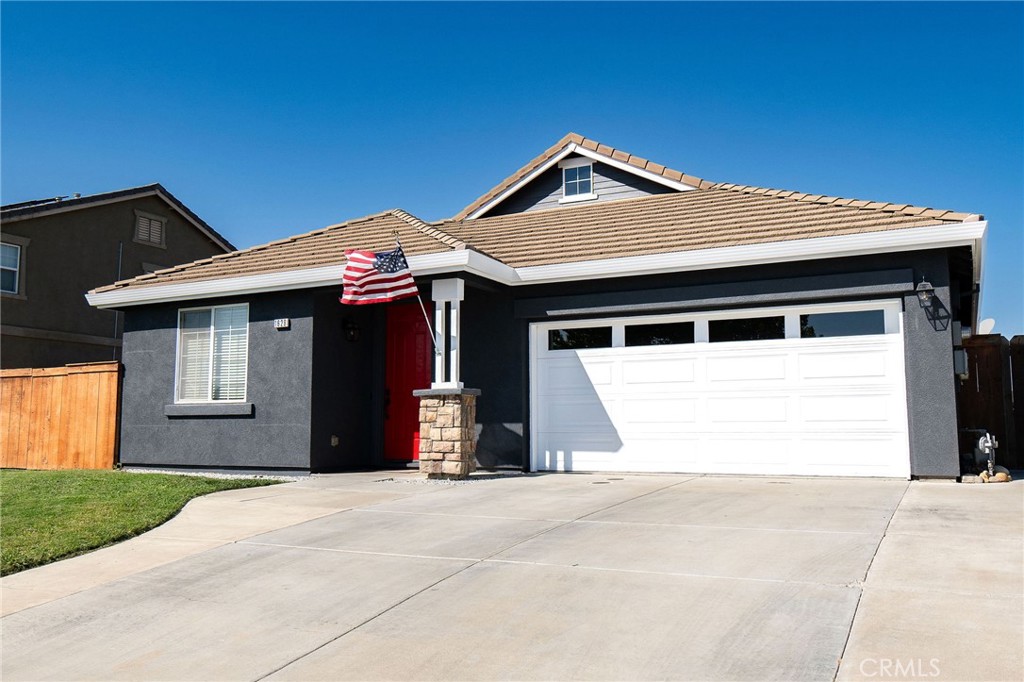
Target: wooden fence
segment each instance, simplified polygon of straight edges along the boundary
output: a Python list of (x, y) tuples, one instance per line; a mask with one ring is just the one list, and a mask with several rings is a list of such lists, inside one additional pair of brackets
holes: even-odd
[(112, 469), (116, 460), (121, 365), (117, 362), (75, 364), (53, 368), (0, 370), (0, 467), (31, 469)]
[[(1012, 342), (997, 334), (976, 336), (965, 339), (964, 344), (968, 358), (969, 377), (961, 386), (958, 398), (958, 424), (960, 428), (984, 428), (994, 435), (1000, 444), (996, 454), (996, 463), (1012, 469), (1024, 468), (1024, 450), (1020, 441), (1024, 431), (1020, 425), (1024, 410), (1024, 337), (1016, 336)], [(961, 433), (961, 451), (966, 453), (973, 438)]]

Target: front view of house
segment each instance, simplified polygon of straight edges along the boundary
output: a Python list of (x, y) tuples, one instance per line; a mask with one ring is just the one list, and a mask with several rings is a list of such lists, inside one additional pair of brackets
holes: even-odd
[[(707, 182), (571, 133), (449, 220), (428, 223), (397, 209), (120, 282), (89, 292), (90, 304), (125, 312), (125, 366), (120, 455), (123, 466), (307, 472), (408, 465), (419, 453), (419, 389), (476, 389), (476, 458), (480, 466), (535, 470), (674, 472), (953, 478), (958, 475), (955, 360), (964, 330), (976, 328), (985, 222), (975, 214)], [(393, 250), (398, 236), (429, 315), (415, 298), (377, 305), (351, 306), (339, 304), (346, 249)], [(427, 316), (440, 341), (436, 354)]]

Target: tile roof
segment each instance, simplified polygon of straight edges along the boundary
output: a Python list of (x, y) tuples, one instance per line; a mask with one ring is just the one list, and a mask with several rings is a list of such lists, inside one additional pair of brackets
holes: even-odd
[(91, 195), (70, 197), (60, 196), (28, 201), (0, 206), (0, 220), (27, 219), (53, 211), (87, 207), (92, 204), (127, 199), (142, 195), (158, 194), (163, 197), (202, 230), (216, 243), (226, 251), (235, 250), (234, 246), (159, 183), (145, 185)]
[(452, 220), (436, 223), (441, 229), (510, 266), (523, 267), (694, 250), (940, 225), (982, 219), (979, 215), (875, 202), (860, 201), (731, 185), (715, 185), (706, 189), (468, 220)]
[[(429, 224), (398, 208), (270, 243), (173, 267), (96, 289), (94, 294), (124, 288), (220, 279), (343, 264), (345, 249), (389, 250), (393, 245), (396, 230), (408, 256), (472, 248), (515, 268), (875, 232), (983, 220), (981, 215), (882, 202), (874, 202), (707, 181), (679, 174), (686, 183), (694, 182), (696, 190), (465, 220), (465, 216), (481, 199), (451, 219)], [(623, 153), (571, 133), (510, 178), (512, 182), (571, 142), (622, 157)], [(653, 169), (646, 160), (629, 157), (631, 163)]]
[(130, 287), (171, 284), (236, 277), (344, 264), (344, 251), (355, 248), (382, 251), (394, 248), (396, 231), (407, 255), (442, 252), (466, 247), (461, 241), (403, 211), (397, 209), (341, 223), (273, 242), (172, 267), (95, 289), (95, 294)]
[(651, 173), (701, 189), (711, 188), (712, 182), (674, 170), (648, 160), (570, 132), (553, 145), (455, 215), (454, 220), (462, 220), (501, 194), (547, 162), (570, 144), (575, 144), (583, 148)]

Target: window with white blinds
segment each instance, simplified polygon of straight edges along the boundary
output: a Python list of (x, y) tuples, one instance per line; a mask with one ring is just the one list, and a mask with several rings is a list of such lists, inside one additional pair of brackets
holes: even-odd
[(179, 314), (176, 402), (242, 401), (246, 398), (248, 305), (239, 305), (183, 310)]
[(162, 246), (164, 242), (164, 220), (156, 217), (136, 212), (136, 219), (135, 240), (143, 243)]

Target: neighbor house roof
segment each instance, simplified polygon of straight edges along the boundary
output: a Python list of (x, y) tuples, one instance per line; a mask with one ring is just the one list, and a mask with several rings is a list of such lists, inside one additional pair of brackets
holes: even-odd
[[(874, 202), (707, 181), (679, 174), (688, 185), (683, 191), (627, 199), (583, 204), (490, 217), (466, 218), (476, 201), (454, 218), (430, 224), (397, 209), (334, 225), (267, 244), (182, 265), (96, 289), (92, 293), (201, 282), (238, 280), (235, 290), (255, 291), (241, 286), (242, 281), (267, 274), (277, 289), (299, 282), (308, 287), (327, 281), (344, 262), (344, 250), (355, 248), (380, 251), (393, 248), (397, 233), (409, 258), (446, 253), (449, 257), (431, 260), (430, 272), (441, 272), (443, 266), (493, 274), (517, 283), (529, 283), (513, 269), (576, 263), (591, 263), (636, 257), (694, 253), (714, 254), (732, 247), (780, 244), (816, 244), (815, 253), (832, 254), (828, 239), (924, 228), (913, 233), (915, 248), (933, 248), (932, 227), (937, 235), (943, 226), (983, 221), (982, 215), (883, 202)], [(618, 151), (571, 133), (509, 179), (521, 179), (553, 157), (552, 150), (565, 150), (565, 144), (588, 145), (615, 155)], [(648, 171), (669, 172), (662, 166), (629, 156)], [(229, 288), (203, 285), (192, 297)], [(716, 258), (709, 256), (702, 267), (715, 267)], [(616, 268), (616, 274), (629, 275), (628, 267)], [(893, 240), (880, 248), (895, 249)], [(317, 276), (299, 276), (304, 270)]]
[(146, 185), (90, 195), (69, 197), (58, 196), (10, 204), (0, 207), (0, 218), (4, 222), (11, 222), (39, 217), (45, 215), (76, 210), (93, 206), (123, 201), (144, 196), (154, 195), (160, 197), (213, 242), (226, 251), (233, 251), (235, 247), (159, 183)]

